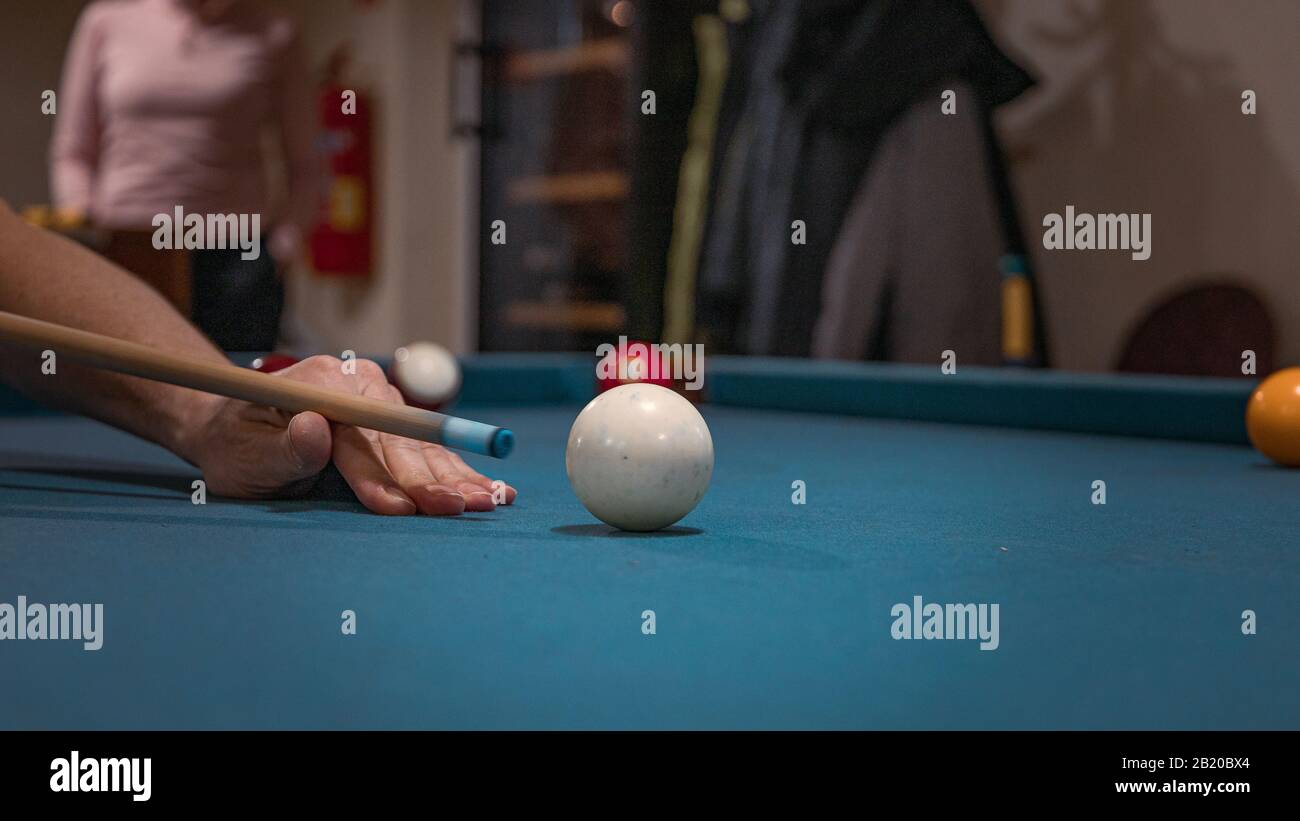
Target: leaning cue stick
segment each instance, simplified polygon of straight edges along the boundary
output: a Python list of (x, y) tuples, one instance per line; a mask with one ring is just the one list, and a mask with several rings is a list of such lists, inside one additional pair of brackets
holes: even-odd
[(225, 363), (216, 363), (183, 355), (171, 354), (140, 344), (0, 311), (0, 339), (27, 347), (53, 350), (57, 355), (85, 365), (278, 408), (289, 413), (313, 411), (330, 420), (504, 459), (513, 448), (513, 434), (508, 429), (403, 405), (350, 394)]

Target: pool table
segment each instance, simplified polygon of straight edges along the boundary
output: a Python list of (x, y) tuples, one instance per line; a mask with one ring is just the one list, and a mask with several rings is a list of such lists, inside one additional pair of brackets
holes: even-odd
[[(1250, 382), (965, 368), (945, 376), (937, 368), (711, 357), (703, 407), (717, 453), (712, 486), (697, 509), (674, 528), (650, 535), (615, 532), (591, 518), (568, 488), (563, 455), (569, 425), (594, 389), (590, 356), (513, 354), (470, 357), (457, 414), (512, 427), (519, 443), (508, 461), (470, 460), (522, 491), (514, 507), (455, 518), (384, 518), (364, 512), (333, 473), (308, 498), (282, 501), (190, 500), (195, 470), (158, 447), (84, 418), (46, 412), (10, 395), (0, 405), (0, 602), (103, 602), (104, 646), (94, 652), (68, 641), (0, 641), (0, 728), (107, 729), (210, 728), (1300, 728), (1300, 472), (1275, 467), (1246, 444), (1242, 415)], [(925, 603), (998, 606), (997, 647), (967, 638), (896, 638), (918, 596)], [(356, 613), (356, 635), (341, 631), (344, 610)], [(1243, 631), (1243, 611), (1254, 611), (1254, 631)]]

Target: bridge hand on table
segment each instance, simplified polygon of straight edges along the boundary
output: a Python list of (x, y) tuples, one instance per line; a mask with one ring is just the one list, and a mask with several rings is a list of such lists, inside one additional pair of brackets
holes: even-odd
[[(201, 469), (212, 493), (239, 498), (276, 498), (302, 495), (314, 485), (319, 474), (332, 460), (361, 503), (372, 512), (389, 515), (453, 515), (468, 511), (489, 511), (495, 509), (493, 481), (469, 467), (459, 455), (442, 446), (329, 421), (313, 411), (291, 414), (274, 408), (202, 393), (203, 406), (195, 418), (186, 453)], [(355, 361), (355, 373), (344, 373), (344, 362), (331, 356), (314, 356), (275, 373), (277, 377), (311, 383), (380, 400), (404, 402), (379, 365), (369, 360)], [(515, 500), (516, 490), (498, 483), (497, 498), (510, 505)]]

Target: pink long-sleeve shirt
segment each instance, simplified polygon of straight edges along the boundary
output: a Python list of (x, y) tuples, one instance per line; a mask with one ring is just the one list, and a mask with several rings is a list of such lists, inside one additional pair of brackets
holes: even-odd
[[(148, 229), (155, 214), (172, 212), (178, 204), (188, 213), (258, 213), (264, 226), (279, 223), (285, 230), (271, 244), (283, 254), (310, 225), (318, 210), (318, 172), (313, 148), (314, 96), (307, 77), (295, 23), (252, 0), (237, 0), (214, 21), (201, 20), (194, 8), (196, 0), (98, 0), (85, 9), (76, 27), (65, 63), (51, 153), (52, 193), (56, 206), (82, 210), (103, 227)], [(274, 128), (286, 161), (288, 200), (278, 213), (271, 213), (263, 141), (268, 126)]]

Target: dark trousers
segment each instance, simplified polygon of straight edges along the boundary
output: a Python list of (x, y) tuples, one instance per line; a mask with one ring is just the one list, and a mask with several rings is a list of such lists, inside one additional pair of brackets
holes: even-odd
[(275, 262), (264, 246), (259, 256), (250, 260), (241, 259), (239, 249), (192, 250), (190, 258), (192, 281), (192, 318), (196, 325), (224, 351), (273, 351), (277, 340), (284, 303), (284, 287)]

